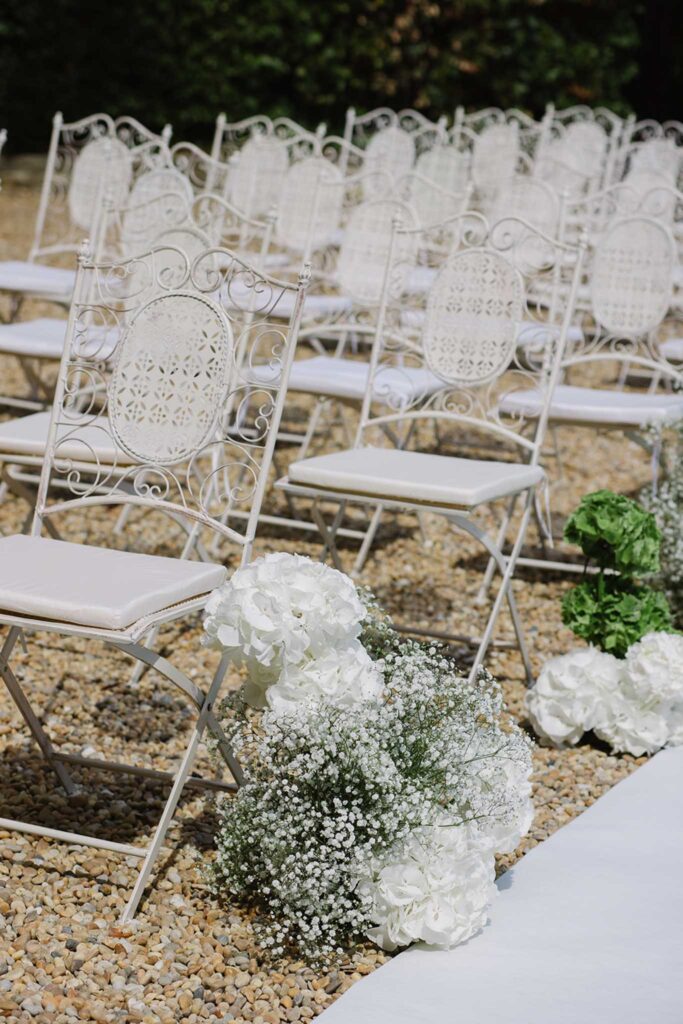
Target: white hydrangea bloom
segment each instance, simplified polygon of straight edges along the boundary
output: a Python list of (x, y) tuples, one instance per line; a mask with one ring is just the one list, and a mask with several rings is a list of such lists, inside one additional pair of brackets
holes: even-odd
[(612, 710), (612, 716), (595, 729), (596, 735), (608, 742), (615, 751), (626, 752), (636, 756), (654, 753), (666, 744), (669, 732), (666, 716), (638, 705), (627, 696), (620, 702), (615, 704)]
[(671, 746), (677, 746), (683, 744), (683, 698), (682, 700), (673, 702), (668, 709), (667, 714), (668, 735), (667, 744)]
[(599, 725), (609, 716), (608, 710), (613, 694), (618, 694), (623, 684), (624, 672), (623, 662), (613, 656), (590, 646), (550, 659), (544, 666), (535, 685), (527, 694), (527, 708), (531, 722), (538, 734), (559, 745), (576, 743), (586, 731)]
[(275, 713), (286, 713), (299, 703), (321, 700), (340, 706), (351, 706), (360, 702), (379, 698), (383, 690), (383, 677), (380, 666), (372, 660), (360, 642), (355, 640), (341, 650), (333, 649), (326, 653), (297, 665), (285, 664), (277, 682), (265, 691), (265, 702)]
[(629, 648), (625, 661), (626, 672), (632, 689), (643, 700), (674, 701), (683, 699), (683, 636), (664, 632), (654, 632), (648, 634)]
[(529, 748), (527, 759), (515, 759), (511, 758), (501, 759), (499, 767), (508, 780), (504, 790), (505, 795), (504, 802), (508, 814), (477, 826), (484, 840), (488, 842), (491, 850), (496, 853), (511, 853), (518, 847), (523, 836), (529, 832), (536, 812), (532, 800), (532, 791), (531, 774), (532, 770), (531, 751)]
[(274, 552), (236, 571), (230, 579), (210, 596), (206, 606), (204, 626), (206, 644), (228, 652), (234, 661), (246, 664), (253, 684), (262, 688), (277, 681), (284, 664), (299, 664), (307, 658), (315, 658), (347, 645), (357, 638), (366, 611), (350, 578), (330, 567), (302, 556)]
[(486, 924), (489, 906), (496, 892), (494, 858), (489, 847), (472, 827), (444, 823), (443, 827), (426, 827), (412, 834), (401, 848), (390, 853), (384, 863), (375, 865), (371, 875), (361, 883), (361, 890), (372, 902), (371, 918), (378, 924), (367, 932), (369, 938), (388, 951), (417, 942), (449, 948), (467, 940)]

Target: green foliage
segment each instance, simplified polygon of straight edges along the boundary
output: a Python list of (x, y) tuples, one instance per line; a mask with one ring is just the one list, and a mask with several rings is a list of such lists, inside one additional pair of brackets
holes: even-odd
[(671, 616), (666, 596), (661, 592), (620, 577), (599, 575), (584, 580), (565, 594), (562, 603), (562, 620), (577, 636), (607, 652), (621, 658), (625, 657), (629, 647), (650, 632), (672, 630)]
[[(596, 562), (600, 569), (599, 574), (588, 577), (565, 594), (562, 603), (562, 621), (579, 637), (609, 653), (624, 658), (629, 647), (649, 632), (672, 631), (672, 617), (666, 594), (637, 582), (633, 579), (659, 572), (661, 535), (654, 515), (637, 502), (622, 495), (603, 489), (585, 496), (566, 524), (564, 534), (566, 540), (579, 546), (588, 560)], [(606, 574), (605, 570), (617, 571), (618, 575)]]
[(564, 533), (565, 540), (580, 547), (586, 557), (596, 562), (602, 569), (609, 568), (628, 576), (640, 576), (659, 571), (659, 556), (661, 537), (654, 515), (633, 500), (608, 490), (604, 489), (584, 496), (579, 506), (567, 521)]
[(0, 8), (0, 119), (10, 131), (9, 143), (15, 151), (45, 150), (51, 114), (59, 106), (70, 120), (98, 110), (134, 115), (153, 128), (172, 121), (176, 138), (189, 137), (206, 142), (221, 109), (234, 121), (254, 113), (285, 114), (312, 126), (324, 119), (334, 131), (340, 131), (346, 107), (351, 104), (363, 110), (379, 105), (417, 108), (432, 116), (452, 113), (454, 107), (517, 106), (539, 115), (550, 100), (560, 107), (578, 103), (609, 106), (623, 114), (629, 109), (624, 95), (637, 70), (639, 0), (353, 0), (327, 0), (323, 3), (277, 0), (145, 0), (85, 5), (79, 0), (25, 0)]

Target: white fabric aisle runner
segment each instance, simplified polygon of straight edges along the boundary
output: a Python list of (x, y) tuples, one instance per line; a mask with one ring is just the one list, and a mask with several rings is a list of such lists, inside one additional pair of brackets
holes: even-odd
[(600, 799), (595, 805), (534, 850), (498, 881), (500, 892), (492, 908), (491, 924), (470, 942), (449, 952), (412, 948), (354, 986), (321, 1016), (326, 1024), (560, 1024), (683, 1024), (683, 747), (662, 752)]

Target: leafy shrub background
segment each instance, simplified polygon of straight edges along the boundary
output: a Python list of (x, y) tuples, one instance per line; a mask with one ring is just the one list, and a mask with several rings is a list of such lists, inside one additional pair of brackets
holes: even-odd
[(365, 110), (389, 102), (393, 107), (414, 106), (433, 116), (451, 112), (458, 103), (475, 108), (491, 105), (518, 106), (538, 115), (549, 100), (561, 107), (578, 102), (608, 105), (623, 113), (629, 109), (628, 89), (637, 77), (643, 0), (316, 0), (126, 0), (116, 3), (85, 3), (81, 0), (4, 0), (0, 5), (0, 125), (9, 128), (11, 151), (45, 151), (53, 111), (60, 107), (68, 120), (99, 110), (133, 115), (155, 128), (171, 120), (176, 136), (207, 142), (219, 110), (234, 120), (254, 113), (285, 114), (312, 125), (324, 119), (334, 131), (340, 131), (348, 104)]

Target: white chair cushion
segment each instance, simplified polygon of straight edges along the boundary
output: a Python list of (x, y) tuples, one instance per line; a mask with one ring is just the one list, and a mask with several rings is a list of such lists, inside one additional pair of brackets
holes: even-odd
[(406, 291), (412, 293), (423, 293), (429, 291), (438, 273), (438, 268), (423, 266), (417, 266), (412, 269), (408, 275), (405, 287)]
[[(683, 417), (683, 396), (655, 393), (638, 393), (565, 385), (557, 385), (550, 406), (550, 420), (598, 425), (613, 425), (643, 427), (650, 423), (666, 419)], [(502, 401), (500, 407), (502, 412), (534, 416), (538, 414), (541, 402), (539, 392), (534, 389), (513, 392)]]
[(288, 469), (288, 479), (291, 483), (379, 498), (456, 507), (474, 507), (479, 504), (521, 491), (540, 482), (544, 476), (543, 470), (536, 466), (469, 459), (403, 450), (366, 447), (317, 456), (294, 463)]
[(671, 337), (662, 342), (659, 348), (661, 354), (663, 358), (676, 362), (683, 361), (683, 337)]
[(23, 321), (0, 326), (0, 352), (33, 358), (60, 359), (65, 343), (67, 321), (63, 319), (40, 318), (32, 321)]
[[(369, 370), (369, 364), (363, 361), (327, 356), (316, 356), (309, 359), (296, 361), (292, 366), (288, 386), (289, 390), (342, 399), (362, 401), (366, 389)], [(408, 403), (416, 399), (433, 393), (444, 386), (443, 381), (425, 369), (413, 367), (383, 369), (376, 381), (378, 397), (383, 393), (391, 396), (392, 403)], [(256, 379), (269, 380), (268, 368), (257, 370)]]
[[(105, 464), (121, 466), (131, 464), (131, 458), (122, 451), (113, 443), (107, 417), (97, 417), (86, 426), (78, 428), (77, 436), (61, 445), (57, 451), (57, 457), (72, 459), (79, 462), (91, 462), (96, 459)], [(40, 412), (0, 423), (0, 453), (21, 456), (43, 456), (46, 446), (51, 412)], [(58, 440), (69, 433), (72, 427), (61, 425), (58, 432)]]
[(65, 301), (69, 299), (75, 283), (75, 271), (24, 261), (1, 261), (0, 266), (0, 290), (15, 291), (49, 296)]
[(15, 535), (0, 538), (0, 611), (110, 630), (123, 630), (142, 618), (182, 602), (209, 592), (225, 580), (228, 572), (220, 565), (100, 548), (41, 537)]
[[(64, 348), (67, 323), (66, 319), (46, 318), (40, 318), (33, 320), (0, 325), (0, 352), (30, 358), (60, 359)], [(80, 353), (89, 358), (108, 359), (111, 355), (118, 339), (118, 332), (100, 327), (92, 327), (86, 333), (79, 333), (78, 344)]]

